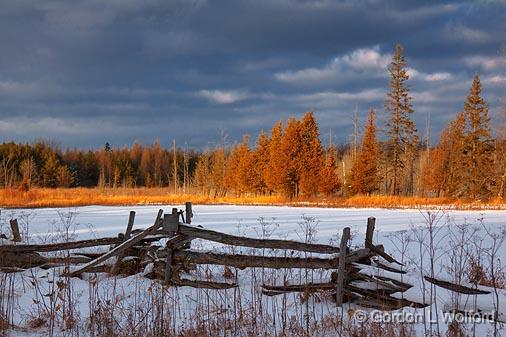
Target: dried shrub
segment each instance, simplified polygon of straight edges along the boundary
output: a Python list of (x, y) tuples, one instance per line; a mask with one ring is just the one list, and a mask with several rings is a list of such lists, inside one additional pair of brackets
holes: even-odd
[(491, 274), (491, 270), (486, 270), (484, 266), (480, 262), (478, 258), (471, 256), (468, 263), (469, 267), (467, 273), (468, 280), (473, 284), (504, 289), (506, 289), (506, 275), (502, 272), (495, 276), (495, 280)]
[(32, 329), (38, 329), (46, 325), (47, 321), (43, 318), (41, 317), (38, 317), (31, 319), (27, 322), (27, 326)]

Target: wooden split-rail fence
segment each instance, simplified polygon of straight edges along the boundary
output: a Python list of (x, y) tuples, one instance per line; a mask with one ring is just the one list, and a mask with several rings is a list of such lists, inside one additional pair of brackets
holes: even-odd
[[(135, 212), (130, 212), (126, 230), (116, 237), (43, 244), (23, 244), (17, 220), (10, 220), (12, 235), (7, 244), (0, 244), (0, 272), (17, 272), (34, 267), (48, 268), (63, 267), (64, 275), (70, 277), (80, 277), (83, 273), (106, 272), (114, 275), (123, 274), (131, 275), (141, 273), (146, 277), (160, 280), (169, 286), (187, 286), (199, 288), (222, 289), (237, 287), (236, 283), (183, 277), (181, 274), (190, 274), (195, 265), (217, 265), (239, 268), (272, 268), (276, 269), (291, 268), (332, 270), (331, 277), (327, 282), (302, 284), (262, 285), (262, 291), (267, 297), (294, 292), (313, 292), (328, 290), (338, 306), (349, 301), (364, 307), (392, 310), (408, 306), (420, 308), (431, 304), (397, 294), (403, 294), (414, 286), (403, 278), (406, 273), (401, 263), (385, 252), (383, 245), (374, 245), (375, 217), (368, 218), (364, 246), (356, 249), (350, 249), (350, 227), (345, 227), (342, 232), (340, 246), (273, 239), (260, 239), (227, 234), (192, 225), (192, 204), (187, 202), (184, 211), (173, 208), (171, 213), (167, 214), (159, 210), (153, 225), (143, 230), (133, 230)], [(319, 257), (269, 256), (193, 250), (190, 243), (195, 239), (201, 239), (234, 246), (317, 253)], [(489, 291), (466, 285), (455, 284), (425, 276), (426, 281), (455, 292), (474, 295), (489, 294)], [(110, 250), (104, 253), (79, 252), (78, 249), (110, 245)], [(65, 252), (56, 256), (50, 252)]]

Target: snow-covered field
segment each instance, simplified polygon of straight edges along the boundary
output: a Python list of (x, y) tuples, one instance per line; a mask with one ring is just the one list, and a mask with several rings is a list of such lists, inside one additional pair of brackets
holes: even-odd
[[(506, 211), (431, 211), (432, 216), (424, 210), (355, 209), (274, 207), (260, 206), (195, 206), (193, 224), (228, 233), (257, 237), (268, 235), (273, 238), (305, 240), (309, 223), (316, 228), (314, 242), (335, 244), (345, 226), (352, 227), (353, 243), (362, 246), (368, 217), (376, 217), (375, 243), (384, 245), (387, 252), (399, 259), (403, 259), (415, 276), (421, 268), (427, 268), (430, 248), (425, 242), (422, 248), (416, 239), (427, 234), (427, 218), (434, 216), (436, 229), (434, 233), (437, 257), (437, 275), (450, 275), (451, 253), (455, 251), (460, 232), (457, 228), (465, 228), (464, 239), (469, 241), (469, 250), (476, 249), (478, 240), (483, 250), (490, 245), (490, 235), (501, 236), (501, 231), (506, 224)], [(62, 233), (68, 231), (73, 239), (115, 236), (125, 230), (129, 211), (136, 210), (135, 229), (151, 226), (160, 207), (167, 213), (174, 207), (185, 208), (181, 205), (167, 206), (147, 206), (117, 207), (95, 206), (59, 209), (58, 208), (1, 210), (0, 223), (0, 232), (8, 234), (8, 219), (17, 217), (26, 238), (32, 243), (58, 240)], [(39, 304), (44, 300), (44, 292), (51, 291), (51, 279), (59, 277), (51, 272), (35, 268), (15, 276), (15, 306), (12, 314), (16, 328), (11, 331), (11, 335), (49, 335), (52, 327), (28, 328), (28, 323), (47, 310), (48, 306)], [(80, 323), (84, 332), (93, 312), (92, 297), (97, 295), (99, 299), (112, 299), (120, 293), (130, 307), (139, 303), (138, 294), (150, 289), (151, 281), (135, 276), (115, 280), (99, 274), (100, 289), (92, 292), (89, 280), (73, 279), (72, 289)], [(178, 305), (178, 317), (173, 318), (174, 327), (192, 320), (201, 303), (203, 294), (213, 293), (212, 298), (219, 298), (230, 306), (238, 294), (230, 291), (206, 291), (181, 288), (177, 290), (172, 289), (163, 295)], [(245, 302), (261, 301), (267, 314), (279, 318), (280, 299), (262, 296), (252, 273), (244, 271), (239, 274), (239, 282)], [(315, 321), (336, 312), (331, 302), (311, 300)], [(298, 295), (290, 295), (289, 320), (299, 317), (301, 322), (307, 320)], [(224, 249), (202, 241), (195, 244), (196, 249)], [(75, 335), (77, 330), (62, 331), (60, 326), (55, 328), (55, 335)], [(315, 282), (320, 278), (328, 278), (328, 272), (317, 272), (310, 277)], [(441, 307), (451, 296), (438, 289)], [(276, 271), (271, 277), (300, 277)], [(487, 334), (491, 328), (487, 322), (477, 330)], [(33, 278), (48, 280), (38, 287), (33, 285)], [(498, 247), (498, 257), (506, 256), (506, 247)], [(417, 324), (414, 329), (422, 335), (423, 325)], [(281, 321), (268, 322), (280, 330)], [(228, 319), (233, 320), (233, 315), (229, 314)], [(230, 332), (226, 334), (233, 335), (238, 331)], [(419, 262), (425, 260), (425, 267)], [(420, 294), (412, 294), (419, 298)], [(463, 224), (468, 226), (456, 227)]]
[[(368, 208), (364, 209), (346, 208), (316, 208), (294, 207), (246, 206), (201, 206), (197, 205), (193, 209), (194, 213), (193, 224), (229, 233), (237, 233), (238, 225), (248, 235), (255, 235), (255, 228), (259, 224), (258, 219), (262, 217), (269, 222), (273, 220), (280, 226), (273, 235), (297, 239), (297, 228), (302, 216), (314, 217), (319, 222), (318, 229), (317, 241), (326, 242), (334, 236), (339, 235), (344, 227), (348, 226), (360, 235), (365, 233), (367, 218), (372, 216), (377, 218), (376, 227), (379, 237), (395, 231), (404, 230), (414, 226), (425, 226), (427, 211), (423, 210), (397, 210)], [(17, 218), (22, 219), (29, 218), (29, 234), (32, 239), (58, 233), (62, 226), (59, 213), (66, 215), (70, 212), (75, 213), (75, 218), (72, 225), (73, 232), (81, 239), (95, 237), (114, 236), (120, 232), (124, 232), (128, 218), (129, 211), (136, 211), (135, 228), (144, 228), (152, 224), (157, 213), (160, 208), (167, 212), (173, 207), (184, 209), (184, 205), (169, 206), (132, 206), (124, 207), (92, 206), (72, 208), (54, 208), (2, 210), (1, 214), (2, 218)], [(443, 211), (458, 223), (466, 222), (474, 223), (482, 217), (488, 225), (506, 225), (506, 211), (453, 211)], [(9, 226), (6, 222), (2, 221), (3, 226)]]

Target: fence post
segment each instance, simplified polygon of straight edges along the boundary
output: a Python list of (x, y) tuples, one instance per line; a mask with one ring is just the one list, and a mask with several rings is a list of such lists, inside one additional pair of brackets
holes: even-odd
[(192, 207), (192, 203), (190, 202), (186, 202), (185, 205), (185, 223), (187, 224), (191, 224), (191, 221), (193, 216)]
[[(175, 235), (178, 229), (179, 221), (179, 214), (177, 208), (172, 208), (172, 214), (166, 215), (164, 221), (164, 225), (165, 229), (169, 231), (171, 237)], [(165, 284), (170, 284), (172, 278), (173, 270), (172, 265), (173, 251), (174, 247), (171, 243), (167, 243), (166, 247), (167, 253), (166, 261), (165, 276)]]
[(135, 211), (130, 211), (129, 216), (129, 218), (127, 226), (125, 233), (125, 241), (129, 239), (130, 238), (134, 222), (136, 213)]
[[(123, 242), (128, 240), (130, 238), (136, 214), (135, 211), (130, 211), (127, 225), (124, 236)], [(112, 275), (113, 274), (117, 274), (119, 268), (122, 260), (124, 256), (121, 252), (120, 254), (118, 254), (116, 262), (113, 266), (111, 270)]]
[(336, 293), (336, 305), (340, 307), (343, 303), (343, 296), (344, 284), (346, 277), (346, 264), (347, 248), (348, 242), (350, 238), (350, 227), (345, 227), (342, 234), (341, 239), (339, 255), (339, 263), (337, 276)]
[(373, 236), (375, 228), (375, 224), (376, 218), (374, 217), (369, 217), (367, 220), (367, 226), (365, 240), (365, 248), (371, 248), (373, 245)]
[(15, 242), (21, 242), (22, 240), (20, 233), (17, 219), (12, 219), (11, 218), (10, 223), (12, 234), (12, 241)]

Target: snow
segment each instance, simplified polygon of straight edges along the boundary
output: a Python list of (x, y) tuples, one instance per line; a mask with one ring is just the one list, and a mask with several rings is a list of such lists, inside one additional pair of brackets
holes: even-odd
[[(228, 233), (236, 233), (238, 224), (249, 235), (257, 234), (254, 230), (258, 225), (258, 220), (261, 216), (268, 222), (273, 221), (280, 225), (276, 233), (279, 237), (294, 239), (300, 239), (294, 230), (298, 229), (297, 224), (301, 222), (301, 216), (315, 217), (318, 221), (318, 233), (319, 241), (324, 242), (340, 233), (344, 227), (349, 226), (354, 232), (365, 233), (367, 217), (377, 217), (376, 230), (381, 234), (408, 229), (412, 226), (423, 226), (425, 222), (425, 210), (399, 210), (372, 208), (324, 208), (302, 207), (252, 206), (224, 206), (194, 205), (193, 210), (194, 216), (192, 224), (201, 225), (209, 229), (221, 231)], [(1, 210), (2, 217), (6, 218), (23, 217), (29, 217), (29, 235), (34, 238), (60, 235), (62, 226), (58, 212), (68, 213), (75, 212), (77, 227), (72, 230), (81, 239), (110, 236), (115, 236), (120, 232), (124, 232), (128, 221), (129, 211), (135, 211), (136, 215), (133, 229), (143, 229), (152, 225), (159, 209), (169, 210), (173, 207), (184, 209), (184, 205), (168, 206), (128, 206), (124, 207), (108, 206), (90, 206), (73, 208), (5, 209)], [(456, 222), (473, 221), (483, 217), (489, 225), (505, 224), (506, 218), (506, 211), (462, 211), (453, 210), (445, 212), (454, 218)], [(23, 226), (22, 218), (19, 226)]]
[[(225, 206), (193, 205), (193, 224), (209, 229), (237, 235), (277, 238), (304, 241), (309, 219), (316, 228), (314, 242), (336, 244), (344, 227), (352, 227), (352, 245), (362, 246), (368, 217), (376, 217), (375, 243), (384, 245), (385, 251), (397, 259), (401, 260), (400, 235), (417, 229), (426, 235), (428, 212), (422, 209), (380, 209), (253, 206)], [(92, 206), (72, 208), (14, 209), (1, 209), (0, 233), (8, 234), (8, 219), (17, 217), (24, 236), (32, 243), (47, 242), (68, 238), (72, 240), (102, 237), (114, 237), (125, 231), (130, 211), (134, 210), (136, 215), (133, 229), (144, 229), (151, 226), (160, 208), (169, 212), (173, 206), (184, 210), (184, 205), (168, 206), (130, 206), (126, 207)], [(467, 211), (450, 210), (441, 212), (430, 211), (439, 218), (437, 236), (441, 256), (436, 276), (443, 279), (447, 273), (443, 265), (448, 264), (449, 237), (453, 232), (452, 225), (466, 223), (476, 227), (481, 221), (493, 232), (498, 232), (506, 223), (506, 211), (491, 210), (481, 211)], [(424, 297), (420, 271), (415, 267), (422, 261), (427, 261), (427, 254), (420, 258), (417, 243), (412, 243), (404, 250), (407, 274), (398, 274), (379, 269), (373, 266), (362, 266), (362, 273), (369, 275), (382, 275), (405, 282), (415, 285), (404, 294), (393, 294), (399, 298), (408, 298), (414, 301), (430, 303), (430, 292), (426, 282)], [(23, 327), (32, 313), (33, 301), (41, 296), (29, 284), (32, 278), (49, 280), (58, 278), (62, 269), (46, 270), (35, 268), (18, 275), (15, 323)], [(115, 280), (104, 275), (97, 275), (106, 294), (108, 283), (121, 287), (124, 297), (128, 298), (139, 289), (149, 289), (151, 281), (138, 275)], [(89, 315), (89, 281), (72, 278), (74, 292), (78, 294), (80, 318)], [(469, 310), (474, 308), (475, 303), (484, 310), (494, 309), (495, 293), (489, 295), (467, 296), (458, 309)], [(191, 288), (184, 287), (177, 290), (174, 296), (186, 298), (186, 302), (181, 311), (191, 312), (195, 307), (190, 300), (199, 294)], [(238, 282), (243, 289), (242, 294), (248, 294), (261, 289), (251, 290), (251, 274), (241, 270)], [(230, 251), (230, 247), (196, 239), (194, 246), (200, 250), (223, 249)], [(438, 287), (438, 300), (441, 307), (450, 305), (451, 293)], [(506, 291), (499, 291), (501, 320), (506, 312)], [(315, 279), (329, 279), (328, 270), (314, 273)], [(304, 272), (295, 271), (290, 278), (296, 283)], [(258, 250), (241, 248), (234, 251), (253, 253)], [(154, 267), (151, 263), (146, 267), (144, 274), (150, 273)], [(499, 256), (506, 257), (506, 246), (499, 251)], [(326, 304), (324, 312), (332, 312), (332, 304)], [(45, 334), (40, 332), (30, 331), (20, 335)], [(49, 283), (42, 286), (41, 292), (49, 291)], [(221, 274), (215, 272), (216, 280), (223, 280)], [(271, 250), (263, 250), (270, 255)], [(390, 266), (400, 268), (395, 263)]]

